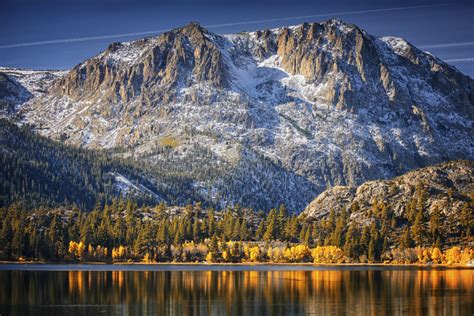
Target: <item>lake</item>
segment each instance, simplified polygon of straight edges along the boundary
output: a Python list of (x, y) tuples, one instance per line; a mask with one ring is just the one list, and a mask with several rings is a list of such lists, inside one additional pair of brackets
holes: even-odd
[(0, 315), (94, 315), (98, 314), (159, 315), (359, 315), (474, 315), (474, 269), (417, 268), (413, 267), (359, 266), (261, 265), (235, 265), (231, 266), (213, 265), (34, 265), (2, 264), (0, 268)]

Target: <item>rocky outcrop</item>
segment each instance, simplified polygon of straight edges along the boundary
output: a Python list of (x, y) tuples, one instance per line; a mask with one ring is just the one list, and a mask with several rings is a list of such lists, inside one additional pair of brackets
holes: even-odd
[(67, 96), (75, 101), (104, 99), (110, 104), (129, 102), (137, 98), (149, 105), (172, 102), (180, 89), (189, 86), (194, 82), (208, 82), (213, 86), (219, 88), (226, 86), (226, 70), (224, 66), (220, 50), (212, 40), (208, 31), (196, 23), (190, 23), (188, 26), (167, 32), (156, 38), (140, 40), (132, 43), (112, 43), (105, 52), (77, 66), (66, 76), (54, 85), (52, 93), (58, 95)]
[(471, 203), (474, 196), (474, 161), (452, 161), (416, 170), (390, 180), (368, 181), (355, 188), (344, 186), (339, 186), (326, 190), (315, 198), (300, 215), (305, 218), (320, 220), (326, 218), (332, 210), (337, 214), (343, 209), (349, 209), (351, 220), (361, 223), (370, 223), (371, 217), (371, 208), (379, 203), (385, 204), (396, 217), (407, 217), (407, 211), (410, 204), (417, 201), (421, 195), (423, 199), (423, 208), (428, 215), (437, 210), (441, 211), (454, 227), (458, 223), (460, 211), (466, 203)]

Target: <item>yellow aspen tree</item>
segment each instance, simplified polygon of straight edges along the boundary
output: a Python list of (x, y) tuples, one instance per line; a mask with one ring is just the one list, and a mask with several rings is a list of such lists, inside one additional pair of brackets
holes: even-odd
[(123, 258), (125, 255), (125, 246), (124, 248), (121, 244), (118, 248), (118, 252), (117, 254), (119, 258)]
[(74, 241), (70, 241), (69, 243), (68, 252), (71, 254), (75, 255), (77, 248), (77, 243)]
[(94, 254), (94, 249), (92, 245), (90, 244), (89, 243), (87, 250), (88, 254), (90, 258), (93, 258)]
[(77, 246), (76, 252), (78, 257), (82, 259), (84, 254), (85, 249), (85, 245), (82, 241), (78, 243)]
[(464, 248), (460, 257), (460, 263), (465, 265), (471, 262), (474, 258), (474, 251), (471, 249), (467, 247), (465, 248)]
[(149, 253), (147, 252), (144, 257), (143, 256), (142, 262), (147, 263), (151, 263), (152, 261), (152, 259)]
[(223, 250), (222, 257), (224, 261), (225, 262), (229, 262), (230, 260), (230, 256), (227, 250), (225, 250), (224, 252)]
[(460, 247), (455, 246), (450, 248), (445, 252), (445, 256), (447, 263), (448, 264), (452, 264), (459, 263), (461, 258), (461, 251)]
[(443, 255), (441, 251), (438, 247), (434, 247), (431, 252), (431, 259), (434, 263), (439, 264), (443, 262)]
[(214, 262), (214, 258), (212, 252), (208, 252), (208, 254), (206, 256), (206, 261), (210, 263)]
[(250, 248), (250, 256), (249, 258), (251, 262), (258, 262), (260, 258), (261, 255), (260, 248), (257, 246)]

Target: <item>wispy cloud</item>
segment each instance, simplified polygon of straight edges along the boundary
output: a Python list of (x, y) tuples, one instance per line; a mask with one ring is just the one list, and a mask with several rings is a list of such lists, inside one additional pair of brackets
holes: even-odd
[[(347, 15), (365, 14), (383, 12), (418, 9), (445, 6), (449, 4), (439, 4), (423, 5), (413, 6), (397, 7), (378, 9), (372, 9), (353, 11), (336, 12), (320, 14), (297, 16), (266, 19), (248, 21), (234, 22), (219, 24), (215, 24), (205, 25), (206, 28), (217, 28), (233, 26), (258, 24), (261, 23), (280, 22), (301, 19), (323, 17), (333, 17)], [(116, 34), (72, 38), (40, 41), (11, 44), (0, 45), (0, 49), (25, 47), (42, 45), (59, 44), (81, 42), (97, 40), (135, 37), (158, 34), (168, 31), (170, 29), (161, 29), (157, 30), (131, 33)]]
[(471, 57), (467, 58), (462, 58), (450, 59), (446, 59), (443, 61), (452, 63), (461, 62), (474, 62), (474, 57)]
[(425, 45), (417, 46), (422, 49), (441, 48), (457, 47), (464, 46), (470, 46), (474, 45), (474, 41), (470, 42), (461, 42), (447, 43), (433, 44), (429, 45)]
[(107, 39), (122, 38), (147, 35), (157, 34), (168, 31), (170, 29), (165, 29), (161, 30), (158, 30), (142, 32), (130, 33), (119, 34), (109, 35), (96, 36), (73, 38), (63, 39), (42, 41), (21, 43), (13, 44), (1, 45), (0, 48), (13, 48), (35, 46), (41, 45), (56, 44), (71, 43), (98, 40)]
[(291, 20), (310, 18), (323, 17), (328, 17), (346, 15), (350, 15), (371, 13), (384, 12), (404, 10), (417, 9), (444, 6), (449, 4), (433, 4), (431, 5), (408, 6), (402, 7), (396, 7), (380, 9), (374, 9), (354, 11), (348, 11), (320, 14), (300, 16), (287, 17), (283, 17), (279, 18), (258, 20), (238, 22), (234, 22), (222, 24), (216, 24), (205, 26), (208, 28), (212, 28), (232, 26), (245, 25), (257, 24), (262, 23), (277, 22)]

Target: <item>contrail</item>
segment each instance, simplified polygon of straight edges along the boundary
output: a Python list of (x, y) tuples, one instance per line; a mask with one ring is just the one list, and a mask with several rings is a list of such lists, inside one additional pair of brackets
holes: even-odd
[(464, 58), (450, 59), (446, 59), (443, 61), (448, 62), (474, 62), (474, 57), (469, 57), (471, 58)]
[(455, 47), (466, 46), (470, 46), (474, 45), (474, 41), (470, 42), (463, 42), (449, 43), (435, 44), (429, 45), (425, 45), (417, 46), (422, 49), (431, 48), (442, 48)]
[(127, 37), (146, 35), (165, 32), (170, 29), (162, 29), (164, 30), (147, 31), (145, 32), (129, 33), (110, 35), (95, 36), (89, 37), (71, 38), (67, 39), (51, 40), (44, 41), (32, 42), (13, 44), (1, 45), (0, 48), (13, 48), (33, 46), (41, 45), (54, 44), (67, 43), (80, 42), (97, 40), (118, 38)]
[[(384, 12), (404, 10), (426, 8), (445, 6), (449, 4), (433, 4), (431, 5), (408, 6), (402, 7), (396, 7), (380, 9), (374, 9), (355, 11), (348, 11), (300, 16), (284, 17), (278, 18), (257, 20), (238, 22), (219, 24), (203, 25), (207, 28), (217, 28), (221, 27), (245, 25), (262, 23), (286, 21), (290, 20), (310, 18), (346, 15), (362, 14), (371, 13)], [(84, 37), (63, 39), (42, 41), (31, 42), (12, 44), (0, 45), (0, 49), (24, 47), (33, 46), (53, 44), (69, 43), (108, 39), (131, 37), (162, 33), (170, 30), (169, 29), (164, 29), (140, 32), (95, 36)]]
[(319, 17), (323, 17), (341, 15), (349, 15), (356, 14), (373, 13), (382, 12), (403, 10), (434, 7), (445, 6), (449, 4), (434, 4), (432, 5), (406, 6), (407, 7), (397, 7), (381, 9), (377, 9), (354, 11), (349, 11), (339, 12), (320, 14), (301, 16), (285, 17), (271, 19), (257, 20), (252, 21), (236, 22), (221, 24), (215, 24), (204, 27), (213, 28), (231, 26), (235, 26), (242, 25), (263, 23), (272, 22), (276, 22), (289, 20), (310, 18)]

